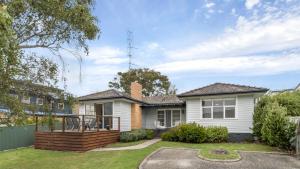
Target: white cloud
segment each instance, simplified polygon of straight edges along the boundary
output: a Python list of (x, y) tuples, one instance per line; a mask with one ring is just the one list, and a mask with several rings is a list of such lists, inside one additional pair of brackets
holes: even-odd
[(104, 46), (102, 47), (96, 47), (90, 48), (89, 53), (89, 54), (86, 58), (87, 60), (91, 60), (92, 61), (96, 64), (120, 64), (125, 62), (128, 60), (124, 51), (118, 48), (116, 48), (109, 46)]
[(256, 13), (252, 16), (248, 18), (241, 16), (239, 16), (235, 26), (232, 28), (228, 29), (221, 35), (215, 38), (203, 42), (197, 43), (185, 48), (165, 51), (170, 62), (156, 66), (156, 69), (165, 72), (180, 72), (187, 71), (192, 72), (223, 73), (249, 75), (278, 74), (279, 73), (291, 71), (300, 71), (300, 50), (293, 50), (300, 48), (300, 17), (300, 6), (283, 11), (280, 9), (266, 10), (263, 16)]
[(241, 16), (239, 17), (235, 27), (227, 30), (227, 32), (220, 36), (216, 38), (207, 41), (192, 45), (189, 47), (177, 50), (170, 50), (166, 52), (169, 58), (174, 60), (211, 57), (228, 56), (236, 56), (249, 55), (254, 53), (263, 52), (270, 52), (279, 51), (292, 48), (300, 47), (300, 29), (298, 29), (300, 26), (300, 17), (299, 12), (295, 13), (291, 12), (283, 15), (278, 16), (271, 13), (265, 16), (260, 19), (255, 18), (247, 19)]
[(207, 2), (205, 5), (206, 8), (211, 8), (216, 5), (214, 4), (216, 3), (211, 2)]
[(248, 9), (252, 9), (255, 5), (259, 4), (260, 0), (246, 0), (245, 3), (246, 8)]
[(268, 56), (256, 56), (234, 57), (229, 57), (225, 58), (221, 57), (218, 58), (200, 59), (184, 61), (179, 61), (163, 64), (156, 67), (157, 70), (165, 72), (177, 72), (192, 71), (196, 71), (199, 73), (205, 73), (205, 72), (209, 73), (222, 74), (226, 74), (230, 73), (236, 75), (266, 75), (279, 73), (291, 71), (300, 71), (300, 55), (291, 53), (284, 56), (278, 56), (274, 57)]

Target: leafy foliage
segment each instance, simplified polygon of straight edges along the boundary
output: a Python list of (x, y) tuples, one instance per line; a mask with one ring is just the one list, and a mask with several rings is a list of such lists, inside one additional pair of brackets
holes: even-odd
[(163, 75), (159, 72), (146, 68), (142, 68), (144, 69), (132, 69), (126, 72), (118, 72), (117, 76), (113, 80), (109, 82), (109, 87), (124, 91), (128, 93), (130, 93), (130, 88), (131, 82), (137, 81), (139, 83), (143, 86), (142, 94), (145, 96), (152, 96), (170, 94), (176, 94), (176, 90), (174, 86), (172, 85), (167, 76)]
[[(91, 15), (91, 9), (93, 5), (93, 0), (66, 0), (62, 1), (56, 0), (43, 0), (39, 1), (31, 0), (5, 0), (0, 2), (0, 94), (0, 103), (6, 106), (10, 109), (9, 119), (9, 123), (22, 124), (26, 119), (24, 111), (25, 106), (17, 99), (9, 95), (12, 90), (21, 95), (28, 94), (28, 92), (38, 95), (51, 91), (51, 87), (55, 86), (58, 80), (57, 76), (58, 72), (58, 65), (48, 58), (56, 55), (61, 60), (63, 67), (62, 73), (64, 70), (64, 64), (63, 57), (60, 53), (60, 49), (69, 52), (81, 61), (81, 56), (69, 49), (75, 48), (77, 50), (83, 49), (86, 54), (88, 53), (88, 47), (85, 41), (95, 39), (100, 31), (96, 23), (96, 18)], [(41, 48), (50, 51), (51, 55), (45, 56), (28, 50), (36, 48)], [(46, 86), (41, 93), (41, 88), (33, 90), (29, 89), (35, 84), (40, 84)], [(64, 48), (68, 44), (68, 49)], [(22, 85), (18, 84), (21, 80)], [(32, 110), (37, 108), (31, 107)]]
[(228, 138), (228, 131), (226, 127), (206, 127), (206, 128), (198, 124), (194, 123), (190, 123), (186, 124), (182, 124), (176, 127), (171, 129), (170, 131), (166, 132), (161, 135), (162, 140), (167, 141), (175, 141), (191, 143), (201, 143), (206, 142), (213, 143), (226, 142)]
[(143, 129), (137, 129), (127, 132), (122, 132), (120, 136), (120, 141), (123, 142), (129, 142), (141, 140), (146, 139), (152, 139), (154, 137), (154, 133), (153, 130)]
[(284, 148), (289, 149), (291, 148), (290, 140), (295, 136), (295, 125), (289, 121), (288, 116), (299, 116), (300, 110), (299, 103), (300, 105), (300, 92), (289, 92), (271, 96), (266, 96), (262, 97), (255, 108), (253, 119), (253, 134), (270, 145)]
[(275, 103), (268, 104), (265, 109), (266, 113), (265, 119), (261, 129), (262, 139), (268, 144), (272, 146), (276, 146), (289, 149), (291, 145), (290, 142), (291, 138), (295, 136), (295, 134), (296, 124), (290, 122), (286, 115), (287, 113), (287, 108), (280, 106), (277, 102), (273, 102)]
[(215, 126), (213, 127), (207, 127), (205, 133), (206, 133), (206, 137), (205, 142), (212, 143), (217, 143), (226, 142), (228, 139), (228, 129), (225, 127), (219, 127)]
[(277, 103), (282, 107), (286, 108), (286, 116), (300, 116), (300, 94), (299, 90), (294, 92), (288, 92), (279, 94), (272, 96), (265, 96), (260, 99), (255, 108), (255, 110), (253, 118), (253, 132), (255, 136), (260, 137), (262, 136), (261, 132), (262, 126), (266, 117), (268, 105), (272, 104), (273, 103)]

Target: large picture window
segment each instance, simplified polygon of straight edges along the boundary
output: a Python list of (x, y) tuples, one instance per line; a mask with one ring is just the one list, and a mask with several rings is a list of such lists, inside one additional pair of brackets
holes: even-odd
[(202, 103), (202, 118), (213, 119), (226, 119), (235, 118), (236, 116), (236, 99), (232, 98), (227, 98), (225, 99), (217, 99), (203, 100)]
[(157, 113), (157, 120), (160, 126), (167, 127), (173, 127), (179, 125), (181, 121), (181, 109), (167, 109), (163, 110), (158, 110)]

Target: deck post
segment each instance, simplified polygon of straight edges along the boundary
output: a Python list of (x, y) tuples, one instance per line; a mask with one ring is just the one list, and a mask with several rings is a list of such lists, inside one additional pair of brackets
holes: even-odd
[(62, 121), (63, 119), (62, 124), (62, 131), (65, 132), (65, 116), (63, 116)]
[(97, 129), (97, 133), (99, 130), (99, 117), (100, 116), (96, 115), (96, 121)]
[(38, 116), (35, 116), (35, 124), (36, 122), (35, 126), (35, 130), (37, 133), (38, 129)]
[(108, 129), (110, 130), (112, 127), (112, 115), (109, 120), (109, 125)]
[(82, 116), (82, 132), (84, 132), (85, 128), (85, 118), (83, 114)]
[(118, 117), (118, 131), (120, 131), (120, 117)]

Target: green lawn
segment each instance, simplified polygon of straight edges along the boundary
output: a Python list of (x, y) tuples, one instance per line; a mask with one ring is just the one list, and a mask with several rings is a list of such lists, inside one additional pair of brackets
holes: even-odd
[(106, 148), (111, 148), (120, 147), (124, 147), (137, 145), (145, 142), (146, 141), (148, 140), (138, 140), (140, 141), (128, 142), (119, 142), (107, 145)]
[(237, 149), (239, 150), (256, 151), (272, 151), (275, 149), (268, 146), (253, 144), (235, 144), (231, 143), (215, 144), (192, 144), (173, 142), (163, 142), (163, 141), (155, 144), (144, 149), (138, 150), (119, 151), (101, 152), (88, 152), (84, 153), (64, 152), (52, 151), (40, 150), (36, 150), (32, 148), (25, 148), (4, 152), (0, 152), (0, 169), (48, 169), (52, 168), (59, 169), (91, 169), (95, 168), (110, 169), (136, 169), (141, 161), (148, 155), (152, 152), (156, 150), (161, 147), (180, 147), (201, 149), (203, 154), (213, 149), (220, 148), (229, 150), (233, 150)]

